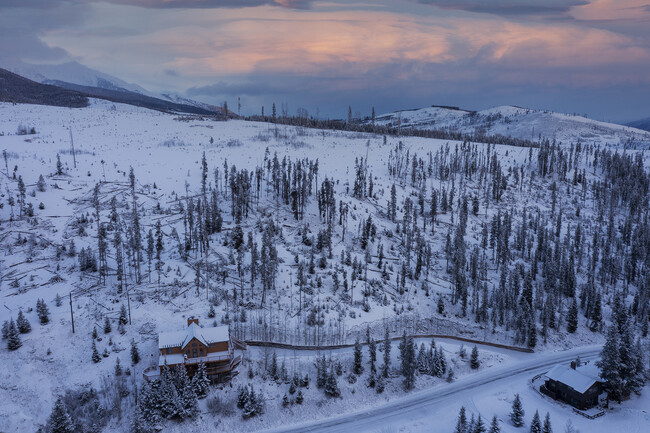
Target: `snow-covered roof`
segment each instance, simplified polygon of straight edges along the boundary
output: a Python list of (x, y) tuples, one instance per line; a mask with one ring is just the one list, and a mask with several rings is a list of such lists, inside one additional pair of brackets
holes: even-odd
[(179, 347), (183, 348), (194, 338), (200, 341), (207, 346), (212, 343), (229, 341), (229, 330), (228, 326), (223, 326), (207, 328), (202, 328), (192, 321), (185, 330), (168, 332), (159, 334), (159, 349), (175, 347)]
[[(579, 393), (584, 393), (595, 383), (599, 381), (598, 377), (597, 368), (593, 365), (587, 365), (583, 367), (578, 367), (578, 370), (562, 365), (557, 365), (546, 373), (546, 378), (562, 383), (572, 388)], [(594, 370), (596, 374), (594, 377)]]

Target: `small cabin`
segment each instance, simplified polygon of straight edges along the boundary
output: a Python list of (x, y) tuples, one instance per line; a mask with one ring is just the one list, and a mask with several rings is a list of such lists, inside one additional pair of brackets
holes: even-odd
[(204, 328), (199, 325), (199, 319), (191, 316), (187, 321), (187, 326), (184, 330), (161, 333), (158, 338), (159, 355), (157, 367), (151, 367), (145, 370), (145, 379), (150, 380), (155, 379), (162, 371), (165, 366), (172, 368), (181, 365), (186, 368), (188, 376), (192, 377), (197, 370), (200, 363), (204, 363), (208, 376), (213, 377), (230, 374), (241, 361), (241, 356), (235, 356), (234, 348), (246, 349), (245, 344), (231, 337), (228, 326), (208, 327)]
[(592, 363), (581, 366), (577, 366), (573, 361), (570, 366), (562, 365), (558, 365), (552, 368), (545, 376), (545, 383), (540, 387), (540, 391), (554, 399), (563, 401), (580, 410), (585, 410), (597, 406), (599, 397), (602, 392), (602, 383), (599, 378), (599, 372), (597, 367)]

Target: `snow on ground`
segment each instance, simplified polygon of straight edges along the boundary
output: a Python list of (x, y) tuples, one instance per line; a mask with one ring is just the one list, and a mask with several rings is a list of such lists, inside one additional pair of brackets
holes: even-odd
[(590, 119), (579, 115), (574, 115), (510, 106), (500, 106), (476, 112), (434, 106), (415, 110), (408, 110), (385, 114), (377, 117), (377, 124), (395, 126), (399, 124), (404, 128), (412, 127), (418, 129), (446, 129), (472, 134), (499, 135), (538, 141), (540, 137), (558, 141), (566, 144), (579, 141), (585, 144), (594, 144), (604, 146), (650, 149), (650, 133), (636, 128)]
[[(199, 191), (201, 154), (205, 151), (210, 171), (223, 168), (224, 161), (250, 170), (264, 161), (265, 150), (295, 159), (305, 157), (319, 160), (319, 184), (326, 176), (336, 179), (337, 198), (352, 203), (347, 238), (356, 235), (360, 219), (384, 212), (393, 181), (386, 174), (386, 161), (398, 140), (391, 138), (385, 146), (381, 136), (314, 130), (240, 121), (219, 122), (179, 117), (130, 106), (94, 100), (86, 109), (67, 109), (29, 105), (0, 104), (0, 149), (7, 149), (7, 166), (0, 160), (2, 203), (0, 214), (0, 298), (0, 322), (15, 318), (21, 308), (34, 329), (23, 336), (23, 347), (13, 353), (0, 347), (0, 431), (33, 431), (46, 420), (56, 397), (66, 389), (89, 384), (99, 387), (103, 375), (111, 373), (117, 357), (128, 367), (130, 340), (136, 340), (143, 358), (129, 380), (141, 381), (141, 371), (157, 361), (157, 333), (182, 329), (186, 316), (199, 315), (202, 324), (211, 323), (207, 316), (209, 306), (205, 293), (195, 294), (194, 272), (180, 260), (170, 235), (172, 226), (182, 234), (182, 216), (173, 210), (177, 198)], [(117, 294), (113, 276), (105, 287), (97, 286), (97, 276), (75, 271), (76, 261), (64, 253), (57, 260), (57, 248), (74, 238), (77, 251), (86, 246), (96, 247), (96, 224), (86, 223), (87, 236), (80, 235), (79, 217), (87, 213), (92, 220), (92, 191), (97, 182), (102, 182), (102, 220), (107, 219), (110, 197), (117, 196), (124, 212), (128, 202), (128, 168), (134, 169), (145, 231), (153, 228), (159, 218), (164, 222), (166, 249), (162, 286), (158, 287), (156, 271), (144, 283), (131, 289), (132, 321), (124, 335), (118, 335), (116, 319), (126, 296)], [(431, 297), (414, 287), (395, 303), (384, 306), (374, 300), (368, 313), (356, 305), (344, 308), (342, 316), (328, 307), (341, 303), (325, 290), (316, 292), (308, 303), (328, 305), (324, 331), (331, 336), (340, 328), (348, 341), (371, 325), (376, 339), (385, 324), (399, 333), (401, 322), (434, 320), (427, 330), (445, 334), (461, 333), (476, 339), (511, 342), (513, 331), (483, 329), (453, 310), (444, 316), (432, 316), (438, 296), (450, 294), (443, 256), (437, 254), (431, 277)], [(254, 430), (292, 420), (329, 416), (401, 397), (398, 377), (381, 396), (357, 384), (355, 395), (342, 377), (339, 381), (345, 398), (330, 401), (314, 386), (311, 372), (312, 385), (304, 408), (279, 409), (279, 402), (287, 386), (263, 382), (271, 410), (261, 419), (242, 424), (238, 415), (222, 421), (231, 431)], [(285, 242), (277, 246), (284, 261), (278, 275), (278, 293), (266, 313), (252, 312), (242, 332), (245, 338), (253, 337), (254, 324), (266, 314), (282, 318), (289, 330), (298, 329), (284, 340), (297, 343), (296, 336), (307, 335), (302, 314), (298, 315), (293, 256), (308, 254), (297, 240), (300, 227), (286, 210), (269, 199), (261, 198), (259, 215), (266, 214), (282, 223)], [(353, 184), (355, 158), (367, 158), (376, 183), (377, 199), (362, 202), (351, 200), (345, 189)], [(6, 193), (16, 194), (13, 168), (27, 185), (27, 201), (35, 206), (36, 222), (10, 221), (11, 214), (19, 214), (18, 206), (8, 206)], [(552, 334), (547, 344), (539, 343), (539, 350), (553, 351), (581, 344), (602, 343), (602, 337), (581, 327), (575, 335)], [(510, 190), (507, 203), (545, 208), (548, 191), (541, 188), (534, 192)], [(530, 149), (494, 146), (504, 167), (524, 165)], [(481, 347), (485, 366), (506, 365), (526, 355)], [(446, 147), (447, 141), (400, 137), (409, 150), (420, 155)], [(288, 364), (311, 369), (314, 354), (277, 352)], [(106, 349), (109, 356), (96, 365), (90, 361), (91, 330), (96, 327), (102, 340), (97, 343), (100, 354)], [(51, 324), (40, 326), (34, 308), (38, 298), (44, 298), (51, 311)], [(481, 224), (494, 210), (470, 218), (469, 229), (474, 243)], [(451, 217), (444, 214), (433, 240), (442, 243)], [(416, 386), (420, 389), (441, 386), (441, 380), (420, 377)], [(318, 221), (318, 210), (313, 199), (307, 208), (306, 224)], [(246, 355), (260, 370), (261, 351), (252, 347)], [(335, 236), (334, 262), (346, 245), (338, 232)], [(72, 291), (76, 333), (72, 335), (68, 294)], [(101, 332), (105, 315), (113, 320), (113, 332), (108, 336)], [(14, 135), (19, 125), (36, 128), (36, 135)], [(232, 228), (227, 200), (222, 205), (225, 229)], [(65, 166), (65, 176), (54, 176), (57, 153)], [(493, 410), (502, 413), (509, 394), (498, 397)], [(234, 390), (247, 376), (247, 363), (232, 384)], [(449, 340), (441, 344), (450, 355), (456, 352), (458, 344)], [(46, 178), (46, 192), (38, 192), (35, 186), (40, 174)], [(205, 415), (196, 425), (207, 428), (217, 420)], [(76, 152), (76, 170), (70, 150), (70, 129)], [(390, 227), (383, 218), (376, 218), (379, 232)], [(256, 220), (243, 223), (244, 232), (254, 231)], [(457, 374), (469, 373), (464, 361), (458, 361)], [(217, 307), (217, 320), (223, 320), (227, 305)], [(361, 285), (351, 292), (355, 301), (361, 300)], [(350, 349), (335, 353), (348, 363)], [(410, 189), (399, 186), (400, 199), (410, 194)], [(391, 257), (390, 238), (380, 237)], [(407, 308), (406, 313), (395, 314), (396, 305)], [(57, 294), (63, 297), (60, 307), (53, 302)], [(157, 203), (170, 212), (156, 212)], [(184, 428), (170, 423), (170, 432)], [(493, 401), (495, 395), (487, 393), (484, 401)], [(124, 431), (124, 427), (113, 426), (114, 431)]]

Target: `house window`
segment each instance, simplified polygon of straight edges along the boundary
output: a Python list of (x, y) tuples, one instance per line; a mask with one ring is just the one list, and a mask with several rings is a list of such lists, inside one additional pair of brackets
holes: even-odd
[(172, 350), (171, 348), (167, 348), (166, 351), (167, 354), (171, 354)]
[(192, 347), (197, 347), (197, 343), (195, 341), (193, 344), (192, 342)]
[(204, 351), (201, 347), (200, 352), (200, 356), (204, 356)]
[(192, 349), (192, 357), (195, 358), (197, 357), (197, 349)]

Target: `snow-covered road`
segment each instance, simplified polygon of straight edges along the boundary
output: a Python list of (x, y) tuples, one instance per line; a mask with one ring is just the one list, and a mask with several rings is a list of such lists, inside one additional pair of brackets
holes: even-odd
[(324, 432), (356, 432), (411, 431), (406, 425), (425, 424), (435, 427), (437, 417), (447, 419), (456, 415), (449, 413), (449, 406), (455, 406), (459, 400), (485, 393), (492, 393), (498, 389), (507, 390), (512, 383), (525, 381), (537, 374), (545, 372), (556, 364), (569, 362), (578, 356), (585, 361), (598, 356), (602, 346), (587, 346), (566, 351), (539, 355), (531, 355), (531, 359), (513, 365), (491, 369), (468, 376), (450, 384), (446, 384), (411, 394), (405, 397), (369, 410), (351, 413), (322, 420), (288, 426), (269, 430), (274, 433)]

